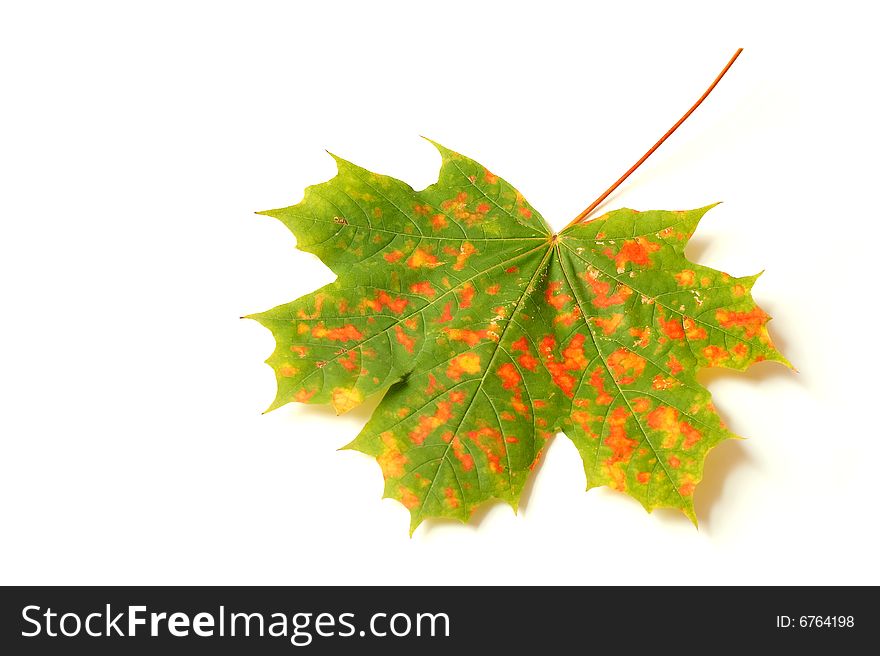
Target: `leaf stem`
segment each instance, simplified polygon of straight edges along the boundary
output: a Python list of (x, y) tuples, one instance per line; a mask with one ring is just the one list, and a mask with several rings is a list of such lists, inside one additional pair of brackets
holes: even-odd
[(584, 220), (637, 169), (672, 135), (701, 104), (709, 95), (731, 67), (744, 49), (739, 48), (708, 88), (698, 100), (628, 171), (627, 171), (601, 195), (565, 227), (566, 229)]

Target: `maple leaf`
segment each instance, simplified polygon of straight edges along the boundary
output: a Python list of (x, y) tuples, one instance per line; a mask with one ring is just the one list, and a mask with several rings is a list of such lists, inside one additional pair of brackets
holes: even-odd
[(785, 361), (772, 344), (766, 328), (769, 317), (752, 301), (751, 288), (758, 276), (738, 278), (686, 260), (683, 247), (708, 209), (640, 212), (623, 208), (554, 235), (541, 216), (511, 185), (476, 162), (436, 144), (443, 158), (438, 182), (419, 193), (400, 180), (375, 174), (337, 157), (338, 176), (307, 190), (301, 204), (263, 213), (281, 220), (296, 235), (298, 248), (318, 255), (339, 278), (312, 294), (252, 317), (273, 331), (278, 346), (268, 360), (277, 375), (278, 393), (271, 409), (292, 401), (332, 404), (339, 413), (350, 410), (372, 394), (388, 390), (359, 436), (348, 447), (377, 457), (385, 479), (385, 495), (401, 501), (412, 513), (412, 529), (428, 516), (468, 519), (475, 506), (495, 498), (516, 506), (524, 484), (549, 438), (561, 430), (575, 443), (583, 459), (589, 487), (605, 485), (628, 493), (648, 508), (675, 506), (694, 518), (692, 497), (708, 450), (732, 435), (719, 419), (708, 392), (693, 377), (698, 367), (721, 366), (743, 369), (761, 359)]
[(630, 495), (648, 509), (677, 507), (696, 523), (692, 500), (708, 450), (734, 435), (727, 430), (695, 375), (700, 367), (745, 368), (761, 359), (787, 363), (771, 342), (766, 326), (769, 316), (755, 304), (750, 291), (758, 276), (737, 277), (688, 261), (683, 248), (710, 206), (688, 211), (615, 210), (588, 222), (575, 222), (557, 235), (514, 187), (474, 161), (434, 143), (443, 158), (438, 182), (419, 192), (400, 180), (370, 172), (337, 157), (338, 176), (306, 190), (302, 203), (262, 213), (280, 219), (296, 236), (298, 248), (315, 254), (339, 276), (335, 282), (292, 302), (251, 317), (273, 331), (277, 346), (267, 361), (275, 371), (279, 390), (270, 410), (289, 402), (330, 403), (341, 414), (381, 391), (385, 395), (361, 433), (347, 447), (376, 457), (385, 479), (385, 494), (411, 510), (411, 531), (427, 516), (467, 520), (477, 506), (497, 498), (516, 508), (525, 482), (548, 440), (561, 430), (574, 442), (583, 460), (589, 488), (605, 485)]

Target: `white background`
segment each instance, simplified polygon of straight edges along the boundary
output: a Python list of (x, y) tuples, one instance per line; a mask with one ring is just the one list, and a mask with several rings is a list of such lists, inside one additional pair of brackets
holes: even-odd
[[(878, 56), (870, 3), (758, 3), (652, 3), (597, 9), (573, 3), (444, 2), (425, 3), (286, 2), (6, 3), (0, 13), (0, 273), (2, 280), (0, 360), (0, 583), (238, 584), (431, 583), (880, 583), (878, 524), (877, 260)], [(588, 492), (575, 448), (561, 435), (552, 443), (518, 517), (506, 506), (491, 507), (474, 526), (428, 523), (408, 538), (408, 511), (382, 496), (379, 466), (361, 453), (335, 451), (357, 434), (374, 404), (337, 419), (330, 410), (294, 404), (262, 416), (274, 393), (274, 374), (262, 363), (274, 346), (268, 330), (237, 317), (293, 299), (332, 279), (318, 260), (294, 249), (294, 239), (281, 224), (252, 212), (297, 203), (304, 187), (332, 177), (335, 167), (324, 149), (422, 188), (435, 180), (440, 158), (420, 133), (473, 157), (516, 185), (556, 228), (565, 224), (635, 161), (701, 93), (739, 45), (746, 51), (705, 105), (604, 207), (684, 209), (725, 201), (706, 217), (688, 254), (737, 276), (767, 269), (754, 294), (774, 318), (770, 330), (800, 374), (766, 362), (746, 374), (714, 371), (703, 376), (728, 424), (749, 441), (724, 444), (711, 454), (696, 499), (700, 530), (675, 513), (646, 514), (637, 503), (604, 489)]]

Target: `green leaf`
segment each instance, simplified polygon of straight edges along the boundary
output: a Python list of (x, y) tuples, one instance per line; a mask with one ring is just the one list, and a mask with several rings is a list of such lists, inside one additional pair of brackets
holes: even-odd
[(554, 235), (543, 219), (512, 186), (476, 162), (435, 144), (443, 158), (438, 182), (419, 193), (400, 180), (375, 174), (336, 157), (339, 174), (328, 182), (308, 188), (301, 204), (267, 212), (290, 227), (300, 249), (316, 254), (338, 275), (337, 281), (295, 301), (251, 317), (273, 331), (277, 347), (267, 361), (275, 371), (279, 389), (271, 410), (291, 401), (332, 404), (341, 414), (373, 394), (385, 394), (366, 426), (348, 447), (376, 457), (385, 478), (385, 493), (410, 509), (412, 531), (428, 516), (468, 520), (476, 506), (497, 498), (516, 508), (526, 480), (549, 438), (563, 430), (582, 455), (589, 487), (608, 486), (633, 496), (649, 511), (660, 506), (678, 508), (694, 521), (693, 491), (701, 479), (707, 451), (730, 436), (712, 405), (710, 393), (694, 379), (699, 367), (723, 366), (741, 370), (760, 360), (786, 361), (772, 344), (765, 325), (770, 318), (752, 300), (751, 288), (758, 276), (738, 278), (688, 261), (682, 251), (708, 207), (689, 211), (614, 211)]

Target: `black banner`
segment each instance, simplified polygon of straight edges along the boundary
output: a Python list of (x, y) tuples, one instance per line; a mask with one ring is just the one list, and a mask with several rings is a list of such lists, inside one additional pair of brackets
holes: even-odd
[(352, 653), (366, 649), (387, 654), (439, 654), (454, 649), (485, 649), (495, 653), (525, 653), (590, 652), (609, 645), (629, 650), (654, 647), (673, 650), (710, 649), (714, 646), (842, 648), (869, 644), (879, 622), (875, 588), (769, 588), (619, 587), (615, 588), (479, 587), (13, 587), (0, 590), (0, 647), (5, 654), (130, 653), (190, 654), (195, 653)]

